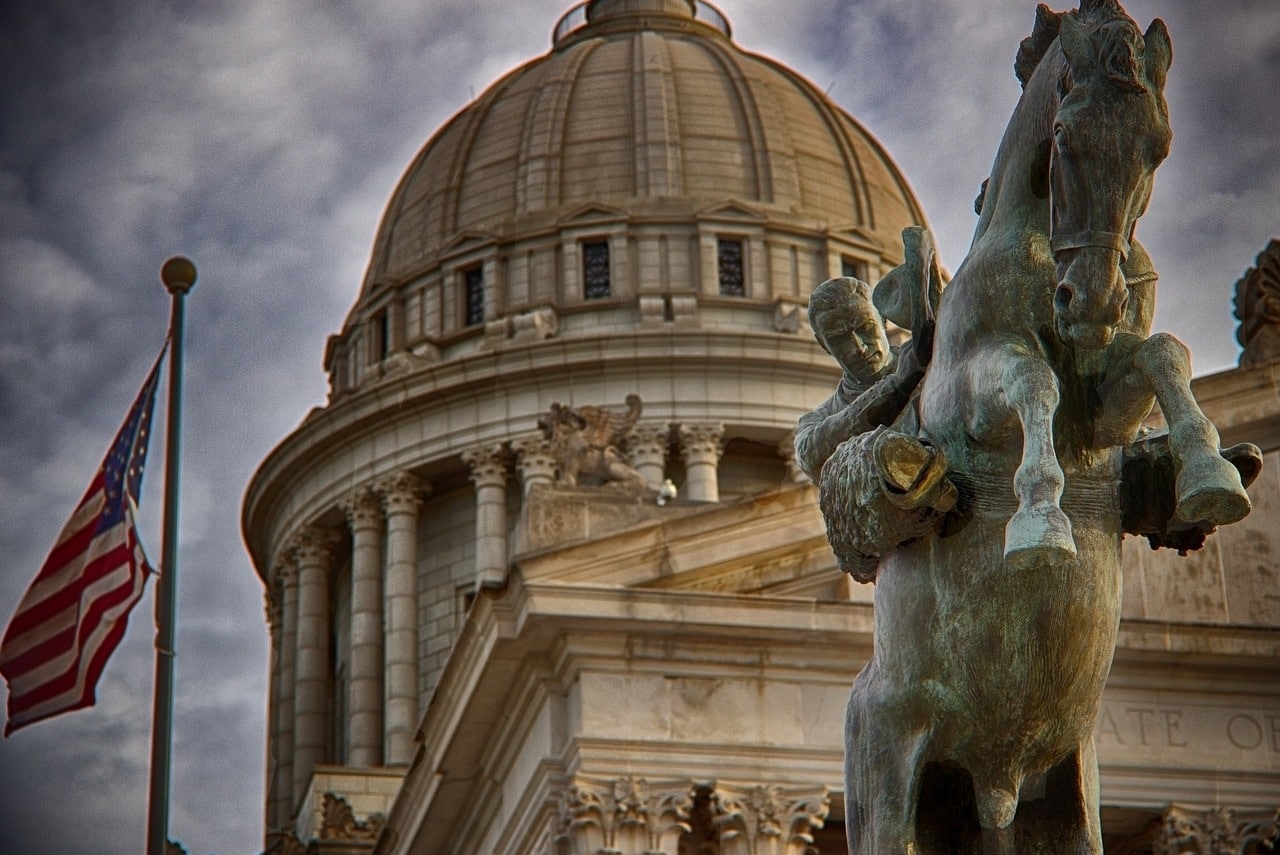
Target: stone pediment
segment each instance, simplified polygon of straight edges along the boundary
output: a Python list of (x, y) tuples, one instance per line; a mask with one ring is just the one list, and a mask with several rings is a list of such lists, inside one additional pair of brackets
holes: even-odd
[(842, 581), (825, 536), (825, 530), (813, 487), (798, 484), (724, 505), (676, 500), (661, 508), (650, 498), (639, 498), (603, 488), (541, 487), (531, 492), (518, 532), (513, 562), (526, 580), (541, 583), (621, 585), (625, 587), (734, 593), (766, 592), (785, 595), (813, 595)]
[(443, 246), (441, 252), (445, 255), (455, 255), (468, 250), (479, 248), (494, 242), (497, 238), (491, 233), (475, 230), (464, 230), (453, 237)]
[(847, 241), (853, 244), (878, 249), (882, 244), (873, 233), (859, 226), (851, 225), (842, 227), (832, 228), (827, 232), (830, 237)]
[(570, 211), (558, 220), (558, 225), (567, 226), (588, 223), (597, 223), (601, 221), (612, 221), (623, 220), (628, 217), (627, 211), (619, 208), (592, 203), (588, 203)]
[(708, 219), (738, 221), (748, 221), (754, 224), (765, 222), (766, 218), (753, 207), (736, 200), (729, 200), (698, 210), (697, 216), (701, 219)]

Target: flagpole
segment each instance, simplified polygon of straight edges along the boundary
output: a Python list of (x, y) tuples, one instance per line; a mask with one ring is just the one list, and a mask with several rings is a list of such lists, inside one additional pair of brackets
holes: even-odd
[(183, 355), (184, 299), (196, 281), (196, 268), (189, 259), (177, 255), (165, 261), (159, 275), (172, 300), (169, 337), (170, 353), (162, 550), (162, 562), (156, 585), (156, 657), (147, 842), (146, 855), (165, 855), (168, 840), (173, 701), (174, 650), (178, 540), (179, 472)]

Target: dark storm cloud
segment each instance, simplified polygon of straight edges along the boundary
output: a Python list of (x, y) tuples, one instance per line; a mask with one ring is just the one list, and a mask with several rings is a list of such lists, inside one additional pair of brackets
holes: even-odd
[[(260, 847), (267, 656), (261, 587), (241, 546), (238, 505), (254, 466), (325, 396), (322, 351), (358, 292), (379, 215), (396, 181), (429, 134), (508, 69), (548, 50), (550, 30), (569, 2), (479, 3), (469, 0), (382, 0), (360, 3), (117, 2), (97, 4), (56, 1), (5, 9), (0, 28), (0, 370), (0, 620), (6, 619), (84, 488), (161, 343), (169, 305), (155, 274), (166, 255), (185, 252), (199, 264), (200, 281), (189, 300), (173, 831), (194, 855), (253, 853)], [(909, 176), (928, 212), (949, 267), (958, 265), (974, 224), (971, 203), (1017, 95), (1011, 58), (1033, 21), (1031, 0), (792, 0), (723, 0), (739, 45), (786, 62), (827, 90), (877, 136)], [(1140, 23), (1164, 15), (1176, 41), (1170, 100), (1176, 137), (1174, 153), (1158, 175), (1156, 203), (1140, 230), (1164, 276), (1158, 321), (1192, 343), (1200, 371), (1234, 363), (1229, 286), (1277, 229), (1280, 39), (1274, 0), (1240, 0), (1211, 6), (1195, 0), (1132, 0), (1129, 8)], [(26, 728), (0, 747), (0, 828), (13, 851), (124, 855), (142, 850), (151, 703), (151, 597), (147, 597), (100, 684), (99, 707)], [(146, 545), (158, 560), (163, 446), (152, 449), (142, 515)]]
[[(1198, 374), (1227, 368), (1236, 362), (1231, 286), (1272, 236), (1280, 232), (1280, 101), (1274, 82), (1280, 79), (1280, 7), (1270, 0), (1242, 0), (1212, 5), (1194, 0), (1131, 0), (1125, 7), (1143, 28), (1155, 17), (1163, 17), (1173, 36), (1174, 56), (1167, 91), (1175, 137), (1171, 155), (1158, 172), (1152, 206), (1137, 229), (1163, 278), (1155, 323), (1191, 344)], [(765, 50), (802, 70), (873, 131), (910, 178), (931, 220), (944, 261), (953, 271), (963, 257), (976, 221), (971, 205), (1020, 90), (1011, 69), (1018, 42), (1031, 31), (1035, 4), (1018, 0), (939, 0), (921, 4), (882, 0), (800, 0), (783, 19), (762, 14), (764, 3), (732, 12), (739, 42)]]

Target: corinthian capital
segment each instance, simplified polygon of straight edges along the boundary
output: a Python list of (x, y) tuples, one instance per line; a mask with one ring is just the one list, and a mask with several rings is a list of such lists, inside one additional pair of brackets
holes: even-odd
[(477, 487), (505, 485), (509, 455), (502, 443), (493, 443), (471, 449), (462, 453), (462, 460), (470, 468), (470, 479)]
[[(690, 819), (695, 789), (693, 781), (657, 782), (628, 777), (611, 780), (577, 778), (561, 799), (560, 823), (573, 855), (595, 855), (599, 851), (608, 851), (626, 855), (677, 855), (680, 836), (691, 831)], [(634, 829), (643, 829), (643, 839), (634, 833)]]
[[(1272, 814), (1239, 815), (1230, 807), (1220, 806), (1204, 811), (1196, 811), (1173, 805), (1165, 811), (1160, 832), (1152, 847), (1153, 855), (1241, 855), (1261, 851), (1269, 851), (1280, 839), (1280, 807)], [(1259, 844), (1267, 845), (1268, 849), (1258, 849)]]
[(540, 432), (517, 437), (511, 441), (511, 449), (515, 453), (518, 470), (522, 481), (538, 479), (548, 483), (554, 479), (557, 464), (552, 443)]
[(633, 460), (664, 459), (667, 452), (670, 434), (669, 426), (665, 423), (646, 422), (636, 424), (625, 437), (626, 446)]
[(686, 465), (693, 462), (718, 461), (722, 452), (723, 424), (717, 423), (703, 423), (699, 424), (681, 424), (679, 430), (681, 449)]
[(430, 489), (429, 483), (406, 471), (400, 471), (384, 476), (375, 483), (374, 489), (381, 497), (383, 509), (388, 513), (414, 512), (419, 508)]
[[(830, 809), (829, 794), (825, 788), (797, 791), (774, 786), (758, 786), (747, 789), (717, 786), (714, 793), (716, 825), (722, 837), (731, 835), (746, 842), (744, 851), (752, 854), (779, 851), (788, 855), (803, 855), (815, 841), (812, 832), (823, 828)], [(785, 841), (784, 848), (776, 850), (773, 841)]]
[(381, 523), (381, 510), (377, 497), (372, 490), (367, 487), (361, 487), (354, 491), (345, 499), (341, 502), (340, 506), (346, 517), (352, 531), (375, 527)]
[(321, 565), (327, 567), (333, 553), (333, 549), (341, 538), (337, 531), (316, 526), (305, 526), (291, 539), (289, 548), (298, 567)]
[(297, 563), (294, 553), (292, 540), (285, 547), (281, 548), (272, 564), (270, 578), (274, 579), (281, 592), (288, 586), (296, 584), (297, 580)]

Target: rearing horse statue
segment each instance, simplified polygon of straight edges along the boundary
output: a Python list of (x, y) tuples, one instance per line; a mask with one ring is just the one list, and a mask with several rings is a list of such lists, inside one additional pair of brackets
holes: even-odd
[[(996, 155), (971, 249), (941, 297), (933, 357), (914, 413), (897, 425), (944, 452), (963, 501), (938, 532), (891, 550), (881, 560), (877, 582), (874, 656), (855, 681), (847, 718), (846, 811), (851, 851), (863, 855), (971, 852), (1102, 853), (1097, 766), (1092, 735), (1116, 640), (1121, 606), (1121, 456), (1157, 400), (1169, 424), (1178, 520), (1208, 528), (1242, 519), (1250, 505), (1238, 473), (1219, 453), (1219, 436), (1191, 396), (1189, 355), (1176, 338), (1150, 334), (1156, 276), (1133, 231), (1148, 203), (1154, 172), (1169, 150), (1171, 134), (1163, 88), (1172, 53), (1166, 26), (1157, 18), (1144, 34), (1115, 0), (1083, 0), (1080, 10), (1056, 14), (1043, 5), (1018, 61), (1024, 89)], [(841, 471), (822, 471), (823, 492), (837, 489)]]

